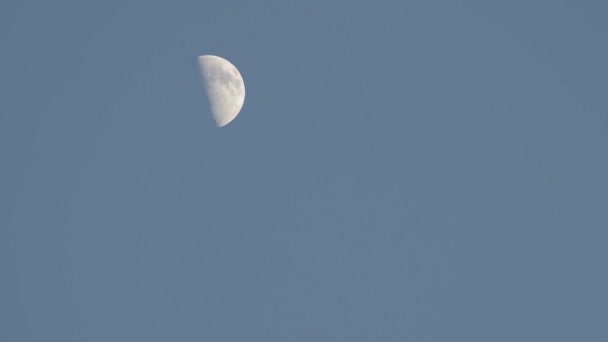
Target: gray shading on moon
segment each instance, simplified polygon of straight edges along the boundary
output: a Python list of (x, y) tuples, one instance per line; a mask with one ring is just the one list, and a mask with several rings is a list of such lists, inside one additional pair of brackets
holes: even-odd
[(209, 103), (210, 110), (217, 126), (222, 127), (234, 120), (239, 113), (244, 103), (245, 95), (245, 88), (243, 79), (236, 67), (226, 60), (220, 57), (209, 55), (198, 56), (198, 60), (205, 90)]

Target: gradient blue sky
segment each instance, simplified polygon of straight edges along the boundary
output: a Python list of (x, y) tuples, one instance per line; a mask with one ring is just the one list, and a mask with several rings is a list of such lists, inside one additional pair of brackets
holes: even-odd
[[(245, 1), (8, 1), (0, 5), (0, 95), (0, 341), (362, 341), (557, 341), (608, 341), (608, 232), (608, 47), (606, 43), (608, 4), (604, 1)], [(236, 65), (246, 81), (247, 97), (241, 115), (226, 128), (216, 129), (206, 107), (195, 57), (204, 54), (220, 55)]]

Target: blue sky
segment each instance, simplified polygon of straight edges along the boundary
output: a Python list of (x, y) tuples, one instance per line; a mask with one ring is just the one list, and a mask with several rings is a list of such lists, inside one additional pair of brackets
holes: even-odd
[[(106, 1), (6, 2), (0, 9), (2, 56), (0, 88), (0, 341), (521, 341), (605, 341), (608, 337), (608, 275), (605, 271), (608, 212), (608, 123), (606, 19), (607, 5), (599, 1), (220, 1)], [(196, 57), (207, 53), (224, 57), (240, 69), (248, 93), (241, 114), (228, 127), (216, 128), (206, 107)]]

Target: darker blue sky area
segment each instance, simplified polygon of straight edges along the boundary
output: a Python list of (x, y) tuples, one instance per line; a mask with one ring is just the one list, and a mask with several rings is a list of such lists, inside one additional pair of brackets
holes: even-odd
[[(608, 341), (608, 275), (606, 271), (608, 227), (608, 86), (607, 5), (599, 1), (238, 1), (108, 1), (99, 2), (63, 1), (9, 2), (0, 6), (1, 75), (0, 86), (0, 341), (462, 341)], [(246, 83), (246, 100), (240, 115), (225, 128), (216, 128), (205, 103), (196, 57), (205, 54), (221, 55), (238, 67)]]

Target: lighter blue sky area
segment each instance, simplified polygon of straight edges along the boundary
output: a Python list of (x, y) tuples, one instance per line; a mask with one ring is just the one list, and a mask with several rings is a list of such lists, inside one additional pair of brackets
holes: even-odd
[[(535, 341), (608, 341), (608, 274), (604, 271), (608, 253), (608, 169), (607, 24), (608, 5), (598, 1), (239, 1), (108, 1), (90, 3), (71, 1), (6, 3), (0, 9), (2, 52), (0, 91), (0, 333), (0, 341)], [(226, 127), (217, 129), (206, 107), (196, 57), (205, 54), (221, 55), (238, 67), (246, 83), (247, 97), (240, 115)]]

